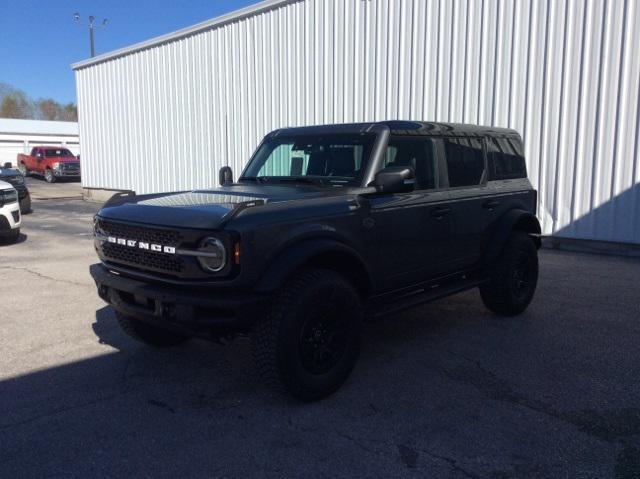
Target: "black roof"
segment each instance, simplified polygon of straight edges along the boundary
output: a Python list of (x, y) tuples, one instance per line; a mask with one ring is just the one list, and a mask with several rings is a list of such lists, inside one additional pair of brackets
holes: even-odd
[(364, 133), (370, 131), (378, 131), (384, 128), (390, 128), (391, 134), (399, 135), (442, 136), (508, 136), (519, 135), (516, 131), (512, 129), (466, 124), (434, 122), (404, 121), (393, 120), (377, 122), (322, 125), (278, 129), (267, 136), (292, 136), (327, 133)]

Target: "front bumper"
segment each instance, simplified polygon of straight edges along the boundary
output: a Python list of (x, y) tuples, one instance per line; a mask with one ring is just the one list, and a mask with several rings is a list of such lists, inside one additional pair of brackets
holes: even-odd
[(82, 176), (81, 175), (80, 171), (74, 171), (56, 170), (52, 170), (55, 177), (62, 178), (79, 178)]
[(10, 234), (21, 226), (21, 218), (19, 206), (17, 202), (3, 206), (5, 207), (0, 208), (0, 236), (4, 236)]
[(96, 282), (99, 296), (120, 313), (170, 329), (179, 330), (195, 335), (205, 337), (234, 332), (246, 332), (255, 321), (266, 314), (270, 303), (270, 296), (250, 292), (242, 293), (226, 291), (216, 291), (209, 288), (182, 288), (171, 285), (166, 285), (144, 282), (120, 275), (100, 263), (90, 266), (90, 273)]

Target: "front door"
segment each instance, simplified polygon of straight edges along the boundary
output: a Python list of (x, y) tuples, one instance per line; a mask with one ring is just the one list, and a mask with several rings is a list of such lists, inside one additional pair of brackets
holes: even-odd
[(377, 278), (382, 278), (379, 286), (386, 291), (404, 287), (439, 276), (448, 269), (447, 243), (453, 226), (449, 192), (441, 187), (436, 142), (428, 137), (392, 137), (387, 148), (384, 166), (408, 166), (414, 169), (416, 176), (416, 190), (410, 193), (394, 194), (382, 194), (368, 199), (369, 213), (364, 220), (368, 235), (369, 255), (372, 259)]

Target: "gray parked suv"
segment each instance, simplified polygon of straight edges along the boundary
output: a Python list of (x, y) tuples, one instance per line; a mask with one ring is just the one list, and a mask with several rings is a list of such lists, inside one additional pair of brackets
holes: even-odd
[(265, 379), (303, 400), (317, 400), (337, 390), (349, 376), (358, 355), (363, 321), (479, 286), (484, 305), (499, 315), (514, 315), (523, 311), (531, 301), (537, 284), (540, 229), (536, 216), (536, 193), (527, 178), (521, 138), (512, 130), (453, 124), (391, 121), (387, 122), (280, 129), (267, 135), (236, 182), (229, 167), (220, 171), (221, 187), (197, 191), (150, 195), (120, 194), (113, 197), (95, 217), (95, 246), (101, 262), (90, 267), (101, 297), (113, 306), (122, 329), (134, 338), (156, 346), (171, 346), (194, 336), (212, 338), (238, 333), (252, 335), (257, 364)]

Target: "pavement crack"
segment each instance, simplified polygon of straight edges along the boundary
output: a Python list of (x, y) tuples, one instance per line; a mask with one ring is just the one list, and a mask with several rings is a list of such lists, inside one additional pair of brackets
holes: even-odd
[(446, 350), (449, 354), (460, 358), (475, 365), (481, 372), (495, 379), (497, 379), (495, 374), (490, 370), (484, 367), (480, 361), (476, 359), (467, 356), (461, 353), (456, 352), (451, 350)]
[(468, 478), (473, 479), (480, 479), (481, 476), (470, 471), (460, 466), (458, 461), (450, 457), (444, 456), (425, 450), (420, 451), (433, 458), (447, 463), (453, 472), (457, 472), (463, 475)]
[(115, 398), (121, 395), (123, 392), (118, 392), (113, 394), (85, 402), (69, 406), (57, 408), (46, 413), (30, 417), (26, 419), (12, 423), (0, 425), (0, 431), (27, 424), (38, 420), (43, 419), (63, 413), (74, 410), (92, 406)]
[(339, 431), (335, 431), (338, 436), (351, 442), (364, 451), (374, 455), (379, 455), (379, 453), (375, 450), (366, 445), (361, 441), (354, 437), (346, 433), (341, 432)]
[(0, 269), (6, 269), (14, 271), (21, 271), (29, 273), (34, 275), (40, 278), (53, 281), (60, 282), (77, 286), (81, 286), (85, 287), (90, 285), (87, 284), (53, 277), (25, 267), (8, 266), (4, 265), (5, 266), (0, 266)]
[(173, 407), (172, 407), (165, 403), (161, 401), (153, 399), (149, 399), (147, 400), (148, 404), (158, 407), (167, 411), (175, 415), (176, 411)]
[(546, 416), (571, 426), (588, 435), (608, 443), (619, 443), (620, 439), (635, 435), (640, 431), (640, 410), (636, 408), (621, 409), (602, 412), (588, 410), (584, 411), (559, 411), (551, 405), (536, 399), (528, 398), (518, 392), (505, 380), (497, 376), (485, 367), (477, 360), (453, 351), (447, 350), (450, 355), (460, 358), (474, 365), (480, 374), (454, 368), (450, 369), (443, 367), (439, 369), (445, 376), (454, 381), (466, 383), (475, 388), (493, 400), (512, 404)]

